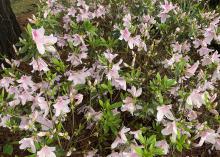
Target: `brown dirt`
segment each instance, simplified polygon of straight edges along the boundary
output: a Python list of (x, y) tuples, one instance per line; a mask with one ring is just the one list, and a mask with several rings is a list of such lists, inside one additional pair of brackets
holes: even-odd
[(34, 13), (34, 11), (30, 11), (30, 12), (23, 13), (18, 16), (17, 15), (17, 20), (22, 30), (23, 31), (26, 26), (27, 25), (29, 21), (28, 22), (28, 18), (32, 18), (32, 16)]

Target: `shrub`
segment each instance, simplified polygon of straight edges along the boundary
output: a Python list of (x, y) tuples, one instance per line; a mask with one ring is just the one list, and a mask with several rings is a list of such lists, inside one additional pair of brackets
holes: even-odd
[(33, 16), (17, 46), (21, 47), (16, 52), (19, 59), (15, 60), (6, 60), (10, 67), (2, 65), (2, 77), (0, 81), (0, 109), (1, 113), (0, 120), (0, 127), (6, 127), (15, 132), (21, 132), (22, 136), (19, 142), (20, 149), (27, 149), (31, 156), (76, 156), (80, 153), (86, 156), (142, 156), (149, 157), (165, 155), (177, 151), (181, 152), (194, 147), (200, 147), (206, 144), (211, 149), (219, 150), (220, 146), (218, 102), (220, 73), (220, 56), (217, 51), (220, 38), (218, 25), (220, 20), (219, 14), (209, 11), (207, 4), (202, 1), (198, 2), (194, 1), (140, 0), (133, 2), (122, 0), (106, 0), (86, 1), (80, 0), (76, 2), (48, 0), (40, 3), (37, 15)]

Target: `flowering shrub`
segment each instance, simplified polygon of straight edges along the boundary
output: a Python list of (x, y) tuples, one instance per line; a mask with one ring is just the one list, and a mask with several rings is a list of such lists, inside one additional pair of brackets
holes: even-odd
[(20, 59), (14, 60), (5, 59), (10, 66), (2, 65), (0, 85), (0, 126), (8, 128), (12, 131), (21, 133), (20, 141), (17, 142), (21, 150), (26, 150), (29, 156), (47, 157), (64, 156), (75, 156), (82, 154), (89, 157), (94, 156), (124, 157), (135, 156), (149, 157), (166, 155), (206, 145), (212, 150), (220, 150), (220, 131), (219, 127), (220, 121), (218, 99), (219, 94), (220, 66), (220, 56), (217, 50), (220, 39), (219, 30), (220, 16), (215, 12), (202, 9), (207, 7), (205, 2), (156, 0), (139, 0), (131, 3), (125, 0), (109, 0), (87, 1), (79, 0), (75, 2), (49, 0), (41, 2), (37, 15), (32, 18), (17, 46), (21, 46), (16, 52)]

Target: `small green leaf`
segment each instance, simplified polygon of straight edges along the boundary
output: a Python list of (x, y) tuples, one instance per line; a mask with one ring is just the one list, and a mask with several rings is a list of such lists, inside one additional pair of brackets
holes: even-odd
[(3, 146), (3, 153), (8, 155), (12, 155), (13, 151), (13, 146), (9, 144), (7, 144)]
[(138, 155), (139, 156), (143, 156), (143, 152), (142, 148), (139, 147), (135, 147), (135, 151)]

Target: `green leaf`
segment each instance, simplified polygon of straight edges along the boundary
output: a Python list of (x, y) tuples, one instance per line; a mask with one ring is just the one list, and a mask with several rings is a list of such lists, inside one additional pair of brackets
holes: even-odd
[(121, 107), (123, 103), (121, 102), (117, 102), (111, 105), (111, 109), (113, 109)]
[(138, 136), (138, 140), (142, 143), (140, 144), (146, 145), (146, 141), (147, 142), (145, 137), (141, 134), (139, 134)]
[(36, 157), (36, 154), (31, 154), (33, 155), (24, 156), (27, 157)]
[(29, 35), (33, 34), (30, 32), (32, 32), (32, 28), (30, 24), (28, 24), (27, 27), (27, 31)]
[(8, 155), (12, 155), (13, 151), (13, 146), (11, 144), (7, 144), (3, 146), (3, 153)]
[(143, 152), (142, 148), (138, 147), (133, 148), (135, 149), (135, 151), (138, 155), (139, 156), (143, 156)]
[(154, 135), (150, 136), (147, 140), (147, 144), (149, 144), (153, 146), (154, 147), (156, 143), (156, 137), (157, 136)]

